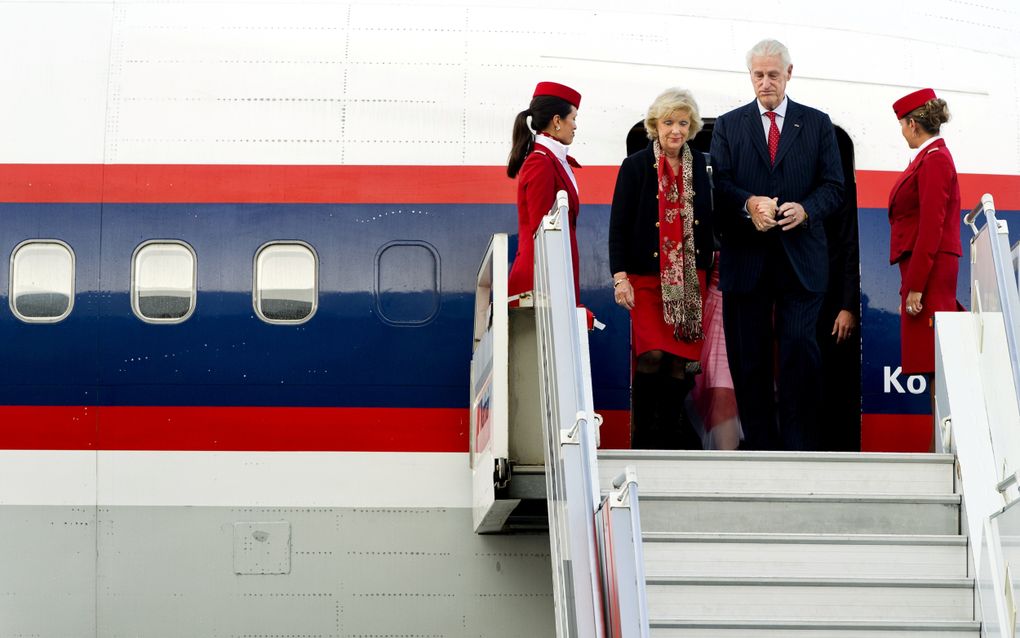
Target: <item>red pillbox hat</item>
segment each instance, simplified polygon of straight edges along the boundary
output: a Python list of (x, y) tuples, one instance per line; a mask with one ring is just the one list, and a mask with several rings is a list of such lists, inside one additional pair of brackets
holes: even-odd
[(576, 108), (579, 108), (581, 97), (580, 93), (562, 84), (551, 82), (539, 82), (536, 87), (534, 92), (533, 97), (544, 96), (551, 96), (560, 98), (568, 102)]
[(930, 88), (926, 88), (911, 93), (894, 102), (893, 107), (898, 119), (902, 119), (912, 111), (922, 106), (929, 101), (936, 98), (935, 92)]

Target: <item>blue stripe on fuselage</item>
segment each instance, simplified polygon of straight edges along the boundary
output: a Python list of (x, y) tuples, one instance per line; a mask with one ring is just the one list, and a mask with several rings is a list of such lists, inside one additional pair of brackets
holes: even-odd
[[(0, 250), (7, 257), (18, 243), (29, 238), (57, 238), (69, 243), (76, 255), (76, 301), (72, 316), (56, 325), (26, 325), (15, 318), (6, 303), (7, 285), (0, 314), (0, 340), (6, 344), (0, 374), (0, 403), (52, 405), (288, 405), (390, 407), (467, 407), (475, 275), (491, 233), (516, 231), (516, 207), (507, 205), (129, 204), (0, 204)], [(629, 332), (626, 315), (612, 304), (605, 253), (609, 206), (588, 206), (583, 209), (580, 234), (583, 299), (610, 328), (591, 340), (593, 378), (597, 404), (604, 409), (626, 409), (628, 400)], [(180, 325), (151, 325), (132, 315), (128, 296), (131, 254), (141, 242), (154, 239), (177, 239), (192, 245), (198, 260), (198, 298), (195, 313)], [(306, 241), (319, 254), (319, 307), (311, 321), (297, 326), (268, 325), (255, 316), (251, 294), (253, 258), (265, 242), (291, 239)], [(404, 265), (400, 250), (386, 250), (385, 274), (378, 271), (380, 248), (406, 240), (438, 256), (437, 277), (420, 273), (422, 251), (409, 250)], [(434, 279), (438, 290), (438, 311), (431, 315), (433, 292), (420, 284)], [(9, 259), (0, 260), (0, 281), (8, 282)], [(399, 325), (379, 315), (381, 310), (412, 324)], [(421, 325), (414, 325), (415, 313), (423, 313)]]

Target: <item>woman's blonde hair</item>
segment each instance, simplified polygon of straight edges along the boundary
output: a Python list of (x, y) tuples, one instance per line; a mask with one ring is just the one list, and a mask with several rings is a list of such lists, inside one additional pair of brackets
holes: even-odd
[(940, 133), (941, 124), (949, 121), (950, 117), (950, 113), (946, 102), (939, 98), (935, 98), (926, 102), (925, 104), (907, 114), (904, 119), (913, 120), (924, 130), (929, 134), (935, 135)]
[(702, 128), (703, 123), (700, 117), (698, 106), (691, 92), (677, 87), (673, 87), (666, 90), (657, 97), (649, 107), (644, 123), (649, 140), (656, 140), (658, 135), (657, 130), (658, 121), (676, 111), (689, 113), (690, 125), (689, 139), (693, 139)]

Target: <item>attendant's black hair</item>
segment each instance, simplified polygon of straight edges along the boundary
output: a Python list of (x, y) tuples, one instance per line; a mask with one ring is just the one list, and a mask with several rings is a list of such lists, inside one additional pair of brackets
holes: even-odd
[[(574, 107), (564, 99), (552, 96), (535, 96), (532, 100), (528, 109), (519, 113), (514, 120), (512, 136), (512, 149), (508, 158), (507, 175), (511, 178), (515, 178), (519, 172), (527, 156), (533, 148), (533, 131), (538, 132), (547, 128), (554, 116), (558, 115), (562, 118), (566, 118)], [(530, 129), (528, 122), (529, 116), (531, 118)]]

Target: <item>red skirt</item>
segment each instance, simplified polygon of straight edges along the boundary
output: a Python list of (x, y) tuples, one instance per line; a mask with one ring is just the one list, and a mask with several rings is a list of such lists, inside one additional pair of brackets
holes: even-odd
[[(700, 360), (703, 341), (683, 341), (674, 338), (674, 327), (664, 321), (660, 279), (658, 275), (638, 275), (630, 274), (628, 277), (634, 290), (635, 304), (631, 311), (632, 327), (632, 345), (635, 356), (654, 350), (660, 350), (690, 360)], [(697, 272), (703, 303), (705, 298), (705, 273), (700, 268)]]
[[(904, 374), (922, 374), (934, 372), (934, 312), (955, 311), (959, 309), (956, 298), (957, 280), (960, 257), (939, 251), (936, 255), (922, 294), (922, 311), (916, 315), (909, 315), (905, 309), (906, 297), (909, 291), (901, 287), (900, 293), (901, 297), (900, 311), (901, 319), (901, 352), (902, 370)], [(910, 255), (899, 262), (901, 281), (909, 269)]]

